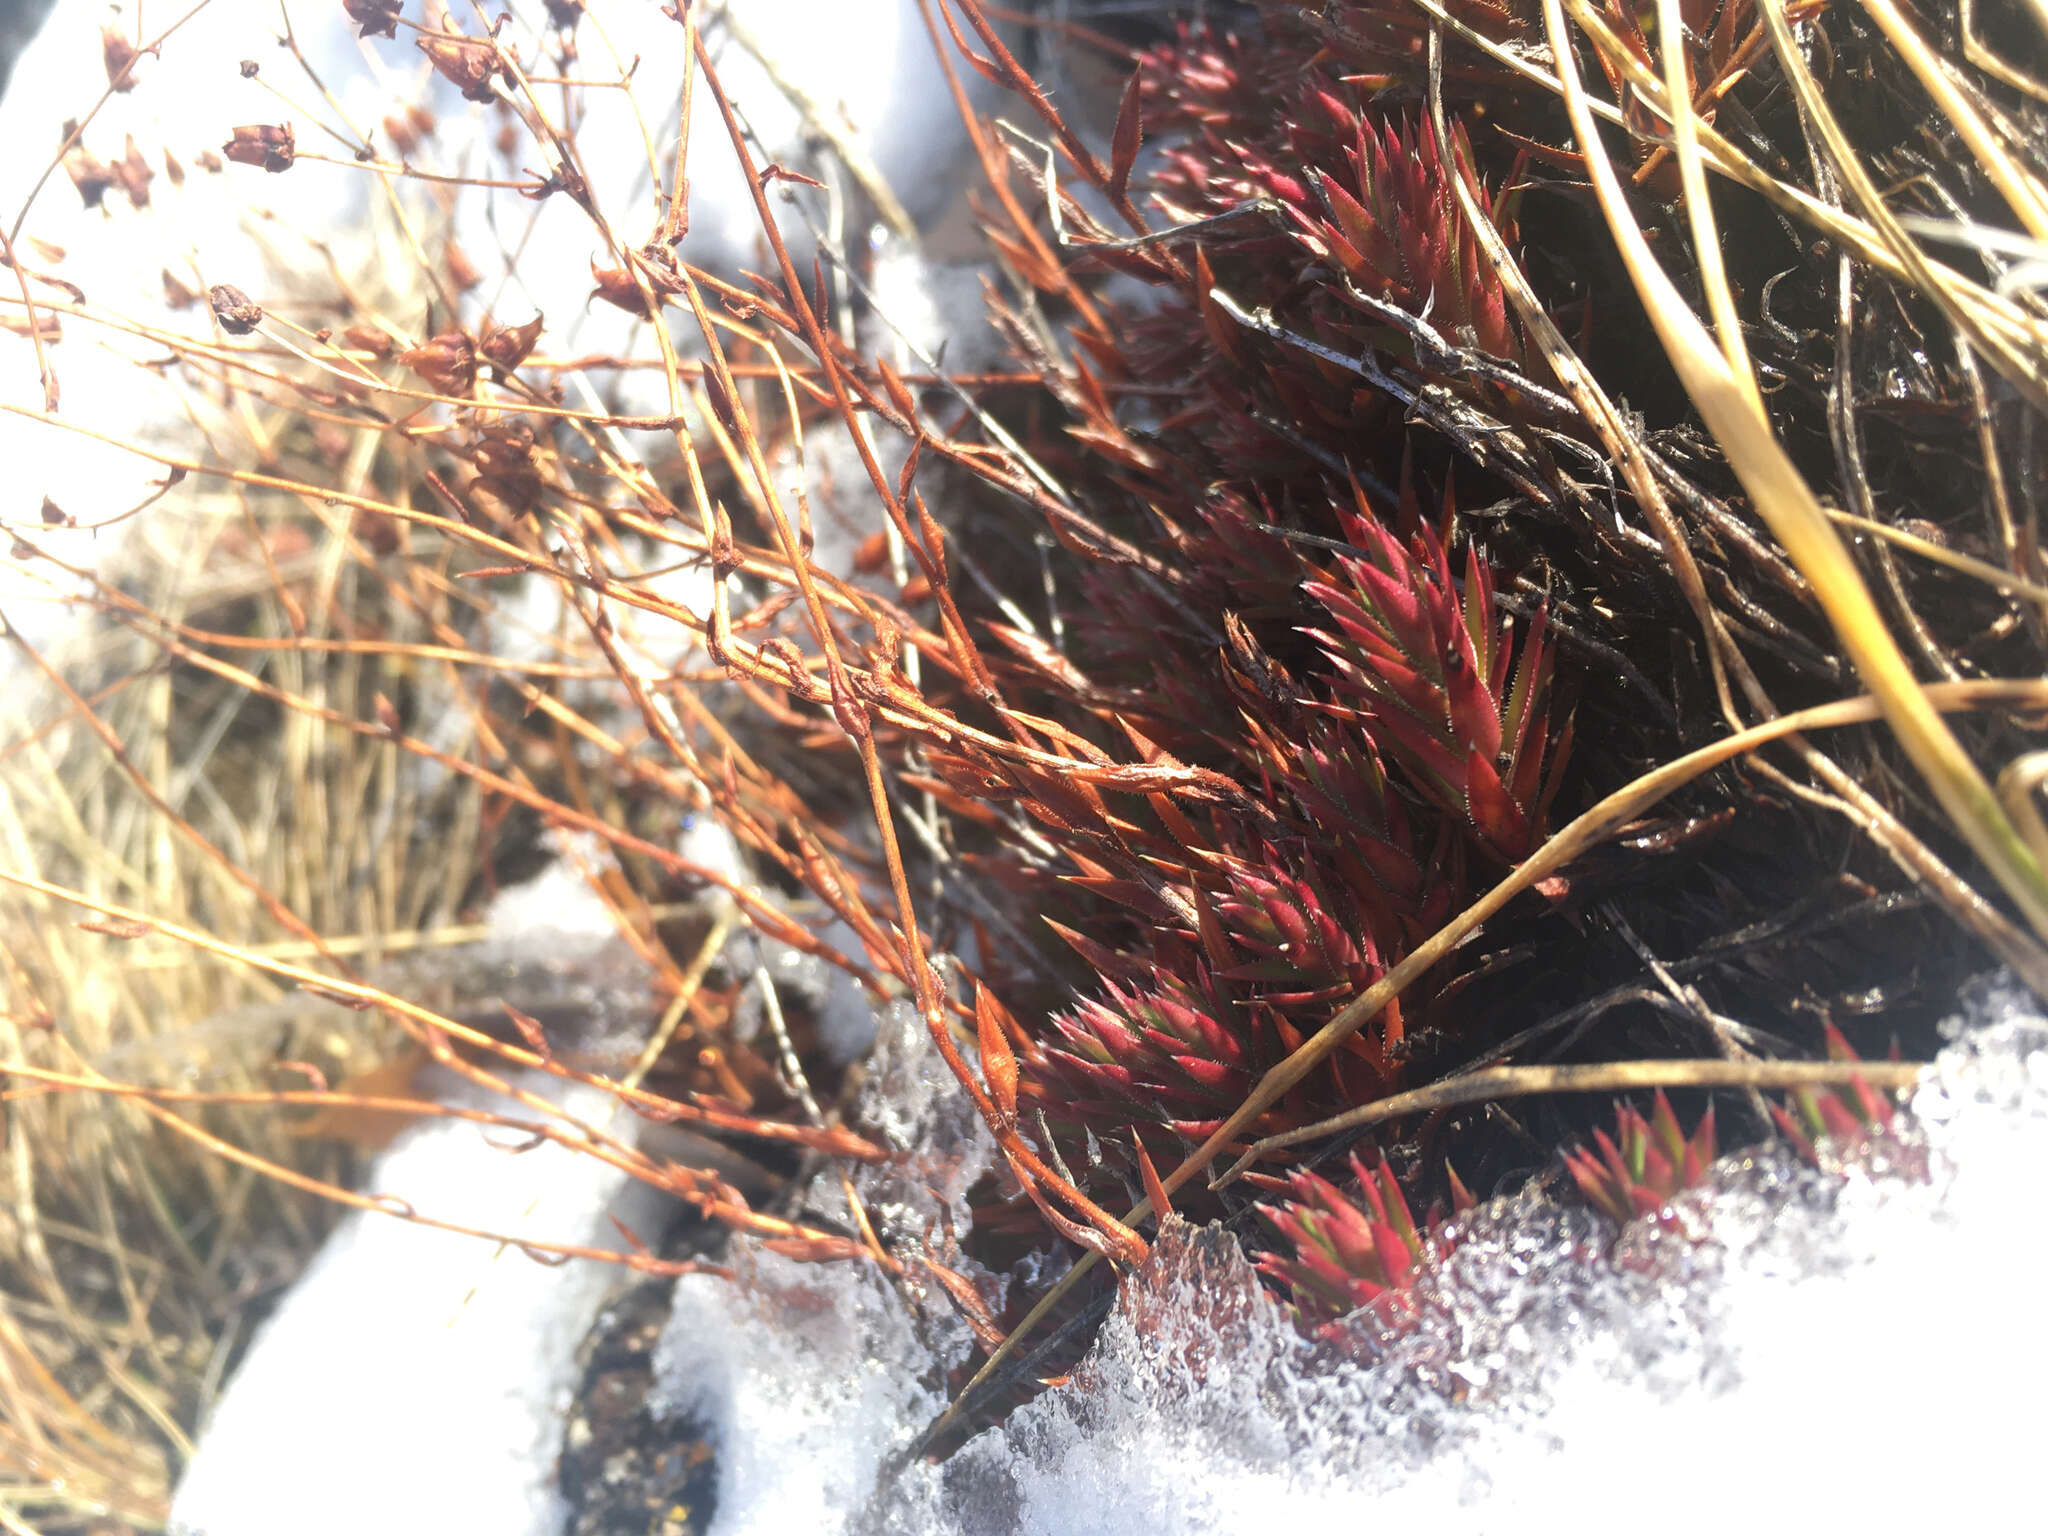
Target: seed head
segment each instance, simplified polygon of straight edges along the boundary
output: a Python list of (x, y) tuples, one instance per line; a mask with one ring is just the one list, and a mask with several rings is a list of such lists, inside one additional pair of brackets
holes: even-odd
[(498, 369), (508, 371), (516, 368), (531, 352), (543, 327), (543, 316), (537, 314), (531, 321), (519, 326), (494, 327), (484, 333), (478, 349), (482, 356)]
[(487, 104), (495, 99), (491, 81), (502, 65), (495, 42), (490, 39), (423, 37), (418, 42), (435, 69), (458, 88), (466, 99)]
[(477, 375), (475, 347), (467, 335), (458, 330), (439, 334), (420, 346), (401, 353), (398, 360), (439, 393), (456, 396), (467, 396), (474, 385)]
[(114, 170), (79, 146), (64, 157), (64, 168), (81, 196), (84, 206), (89, 209), (102, 206), (105, 193), (118, 182)]
[(397, 23), (403, 8), (402, 0), (342, 0), (343, 8), (350, 19), (358, 25), (360, 38), (379, 35), (395, 39)]
[(155, 174), (143, 156), (132, 134), (126, 138), (126, 151), (123, 158), (108, 168), (111, 174), (131, 203), (138, 210), (147, 207), (150, 202), (149, 186)]
[(242, 291), (230, 285), (215, 285), (210, 290), (209, 295), (211, 306), (218, 322), (229, 335), (239, 336), (250, 334), (264, 318), (264, 311)]
[(290, 168), (295, 161), (295, 135), (289, 123), (277, 125), (247, 125), (234, 128), (229, 141), (223, 144), (221, 152), (229, 160), (246, 165), (257, 166), (272, 174), (280, 173)]
[(129, 41), (115, 25), (102, 26), (103, 59), (110, 86), (113, 90), (124, 93), (132, 90), (135, 83), (132, 67), (142, 51)]
[(389, 356), (394, 348), (391, 340), (383, 331), (372, 326), (357, 325), (345, 328), (341, 333), (343, 341), (352, 349), (367, 352), (379, 358)]

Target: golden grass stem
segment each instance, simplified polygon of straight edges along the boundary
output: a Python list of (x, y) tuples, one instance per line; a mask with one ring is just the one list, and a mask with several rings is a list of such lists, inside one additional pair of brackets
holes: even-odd
[(1685, 25), (1678, 0), (1657, 0), (1657, 30), (1683, 193), (1702, 284), (1727, 367), (1756, 414), (1763, 414), (1763, 405), (1750, 364), (1741, 325), (1728, 284), (1699, 142), (1699, 117), (1690, 107), (1692, 96), (1684, 45)]
[[(2048, 871), (2016, 831), (1988, 784), (1928, 698), (1886, 625), (1858, 569), (1810, 487), (1779, 445), (1765, 416), (1657, 263), (1633, 217), (1588, 107), (1560, 0), (1543, 0), (1546, 23), (1575, 134), (1611, 232), (1667, 354), (1766, 524), (1807, 579), (1848, 655), (1908, 754), (1952, 822), (2041, 936), (2048, 936)], [(1777, 37), (1784, 25), (1781, 0), (1758, 0)], [(1804, 67), (1786, 37), (1787, 68)]]
[(1992, 130), (1951, 77), (1949, 65), (1933, 51), (1892, 0), (1861, 0), (1862, 4), (1965, 143), (1977, 163), (2000, 192), (2019, 220), (2037, 240), (2048, 241), (2048, 195), (2037, 178), (2007, 152)]
[(1228, 1185), (1270, 1152), (1337, 1133), (1373, 1126), (1414, 1114), (1509, 1097), (1664, 1088), (1741, 1088), (1754, 1090), (1843, 1085), (1859, 1080), (1880, 1088), (1907, 1089), (1915, 1084), (1930, 1062), (1734, 1061), (1719, 1059), (1668, 1059), (1557, 1065), (1502, 1066), (1481, 1069), (1366, 1104), (1337, 1116), (1254, 1142), (1232, 1166), (1209, 1183), (1212, 1190)]
[(1838, 524), (1889, 542), (1920, 557), (1981, 581), (2006, 594), (2036, 603), (2048, 603), (2048, 587), (1981, 560), (1896, 527), (1829, 506), (1826, 513)]

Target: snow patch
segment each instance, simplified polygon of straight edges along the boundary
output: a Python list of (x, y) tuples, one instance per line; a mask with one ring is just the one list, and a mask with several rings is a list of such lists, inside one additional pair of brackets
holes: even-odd
[[(502, 1536), (550, 1536), (563, 1522), (554, 1473), (579, 1344), (619, 1272), (595, 1261), (551, 1267), (471, 1237), (427, 1229), (378, 1213), (348, 1216), (258, 1336), (216, 1408), (176, 1493), (169, 1530), (182, 1536), (267, 1536), (286, 1528), (301, 1536), (405, 1536), (470, 1531)], [(609, 1214), (641, 1230), (654, 1230), (656, 1195), (611, 1168), (548, 1143), (523, 1152), (516, 1132), (439, 1119), (412, 1128), (380, 1159), (367, 1187), (431, 1215), (541, 1241), (617, 1249)], [(583, 1120), (603, 1119), (613, 1101), (604, 1093), (534, 1074), (521, 1082)], [(464, 1085), (448, 1089), (447, 1098), (483, 1107), (483, 1096)]]
[[(518, 1250), (374, 1213), (348, 1215), (257, 1336), (210, 1418), (175, 1496), (170, 1530), (183, 1536), (270, 1536), (285, 1509), (298, 1536), (354, 1535), (372, 1527), (390, 1536), (476, 1531), (498, 1536), (554, 1536), (565, 1520), (554, 1472), (577, 1373), (576, 1351), (624, 1271), (594, 1260), (541, 1264)], [(658, 1232), (673, 1202), (603, 1161), (550, 1142), (529, 1146), (517, 1130), (432, 1118), (409, 1128), (378, 1161), (363, 1188), (428, 1216), (536, 1242), (621, 1252), (615, 1219), (636, 1232)], [(545, 972), (555, 977), (589, 1049), (631, 1055), (647, 1025), (624, 1026), (621, 1000), (636, 966), (585, 871), (602, 854), (590, 838), (557, 834), (559, 858), (533, 880), (505, 889), (491, 906), (474, 973)], [(513, 1083), (557, 1104), (564, 1119), (629, 1138), (644, 1126), (603, 1090), (535, 1072), (511, 1073)], [(457, 1075), (434, 1069), (417, 1086), (447, 1104), (533, 1116)], [(733, 871), (731, 840), (700, 834), (690, 846), (711, 867)]]
[[(883, 1474), (943, 1405), (946, 1373), (966, 1361), (972, 1340), (937, 1286), (920, 1279), (915, 1256), (927, 1251), (955, 1268), (964, 1267), (949, 1234), (968, 1230), (964, 1195), (995, 1158), (993, 1142), (931, 1042), (914, 1008), (900, 1001), (884, 1008), (858, 1120), (906, 1158), (853, 1176), (866, 1211), (892, 1252), (911, 1261), (900, 1292), (871, 1264), (803, 1265), (736, 1238), (737, 1284), (688, 1275), (677, 1282), (673, 1311), (656, 1353), (657, 1410), (706, 1424), (719, 1454), (716, 1536), (775, 1536), (794, 1531), (832, 1532), (860, 1528), (866, 1512), (904, 1530), (940, 1529), (939, 1489), (921, 1468), (907, 1483), (911, 1507)], [(820, 1179), (811, 1190), (811, 1209), (848, 1216), (836, 1179)]]
[(1447, 1264), (1418, 1290), (1419, 1325), (1366, 1348), (1303, 1340), (1221, 1229), (1171, 1229), (1132, 1279), (1074, 1378), (977, 1438), (941, 1468), (894, 1465), (941, 1401), (935, 1385), (959, 1356), (867, 1269), (759, 1263), (739, 1289), (685, 1280), (663, 1353), (671, 1404), (706, 1417), (722, 1451), (718, 1536), (795, 1529), (943, 1536), (1193, 1536), (1197, 1532), (1357, 1530), (1360, 1520), (1473, 1533), (1655, 1520), (1659, 1530), (1731, 1529), (1768, 1509), (1775, 1524), (1889, 1528), (2015, 1514), (2032, 1503), (2031, 1421), (2015, 1407), (2048, 1365), (2048, 1338), (2027, 1327), (2040, 1260), (2038, 1170), (2048, 1155), (2048, 1021), (2023, 993), (1993, 988), (1969, 1004), (1958, 1037), (1914, 1099), (1915, 1120), (1873, 1158), (1821, 1174), (1776, 1151), (1725, 1160), (1669, 1221), (1616, 1229), (1594, 1214), (1521, 1197), (1475, 1212)]
[(557, 964), (571, 964), (618, 940), (615, 915), (592, 884), (592, 876), (613, 862), (594, 834), (548, 832), (556, 858), (531, 880), (501, 888), (486, 911), (486, 949), (493, 957), (508, 961), (546, 959)]

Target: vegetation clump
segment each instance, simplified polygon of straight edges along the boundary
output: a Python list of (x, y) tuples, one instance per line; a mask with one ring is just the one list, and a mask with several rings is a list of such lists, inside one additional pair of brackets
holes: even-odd
[[(23, 1145), (64, 1173), (17, 1198), (69, 1233), (97, 1198), (111, 1227), (159, 1226), (150, 1315), (201, 1339), (221, 1262), (178, 1235), (229, 1195), (214, 1159), (254, 1172), (302, 1251), (320, 1225), (298, 1194), (365, 1206), (337, 1136), (279, 1134), (289, 1114), (432, 1112), (411, 1075), (430, 1061), (500, 1095), (498, 1120), (611, 1161), (721, 1228), (806, 1260), (874, 1264), (909, 1291), (933, 1277), (984, 1343), (981, 1370), (924, 1446), (936, 1452), (1075, 1358), (1114, 1269), (1140, 1261), (1167, 1213), (1227, 1223), (1311, 1326), (1356, 1341), (1399, 1321), (1402, 1290), (1455, 1240), (1456, 1212), (1533, 1178), (1626, 1220), (1663, 1209), (1731, 1142), (1881, 1130), (1965, 976), (1999, 964), (2048, 996), (2048, 840), (2038, 808), (2048, 592), (2037, 528), (2048, 354), (2037, 262), (2048, 228), (2048, 92), (2014, 63), (2034, 21), (2017, 10), (1824, 0), (1336, 0), (1313, 10), (1266, 0), (1091, 25), (967, 0), (917, 0), (973, 149), (999, 366), (950, 369), (891, 330), (874, 249), (902, 208), (817, 101), (814, 164), (767, 162), (722, 73), (759, 43), (686, 2), (669, 8), (681, 89), (654, 101), (584, 5), (498, 23), (352, 0), (332, 11), (420, 94), (363, 132), (284, 33), (319, 121), (220, 128), (198, 165), (255, 198), (306, 176), (362, 177), (377, 201), (377, 261), (281, 249), (270, 273), (163, 270), (182, 331), (96, 307), (15, 224), (3, 318), (31, 346), (47, 429), (112, 432), (55, 385), (84, 327), (140, 329), (206, 446), (134, 445), (163, 472), (145, 517), (189, 496), (253, 582), (207, 611), (80, 572), (115, 659), (76, 677), (28, 652), (54, 701), (17, 739), (22, 758), (105, 776), (96, 837), (146, 824), (167, 876), (138, 884), (92, 835), (16, 839), (5, 1050)], [(488, 1015), (425, 1002), (357, 956), (464, 926), (548, 829), (591, 839), (587, 867), (645, 972), (645, 1043), (609, 1060), (508, 995)], [(859, 1070), (831, 1047), (826, 987), (782, 995), (761, 944), (914, 1014), (999, 1149), (969, 1233), (889, 1230), (843, 1177), (831, 1208), (784, 1200), (817, 1170), (904, 1162), (881, 1126), (845, 1123)], [(149, 1010), (93, 987), (70, 924), (82, 907), (95, 940), (178, 954), (188, 1017), (292, 985), (376, 1021), (379, 1042), (331, 1074), (286, 1046), (196, 1081), (114, 1070)], [(708, 123), (759, 223), (751, 269), (702, 267), (688, 234)], [(355, 838), (335, 867), (299, 870), (213, 781), (233, 770), (270, 796), (288, 773), (300, 842)], [(588, 280), (511, 299), (542, 219), (589, 241)], [(76, 1104), (119, 1099), (125, 1148), (78, 1178), (60, 1144)], [(646, 163), (622, 180), (584, 148), (596, 97), (635, 112)], [(606, 1086), (618, 1123), (567, 1125), (511, 1068)], [(177, 29), (107, 47), (110, 93), (146, 94)], [(974, 1277), (1052, 1245), (1079, 1260), (994, 1308)], [(1095, 123), (1040, 80), (1080, 60), (1115, 79)], [(634, 1234), (616, 1263), (672, 1275), (718, 1259)], [(25, 1236), (6, 1284), (72, 1308)], [(734, 865), (687, 855), (697, 817), (731, 833)], [(44, 1416), (82, 1446), (96, 1422), (67, 1392)], [(92, 117), (66, 128), (51, 164), (87, 165)], [(121, 694), (159, 686), (145, 754)], [(16, 557), (58, 563), (47, 505)], [(616, 326), (617, 348), (579, 345), (576, 313)], [(457, 90), (466, 138), (422, 105)], [(546, 633), (507, 642), (539, 593)], [(72, 176), (89, 204), (119, 179)]]

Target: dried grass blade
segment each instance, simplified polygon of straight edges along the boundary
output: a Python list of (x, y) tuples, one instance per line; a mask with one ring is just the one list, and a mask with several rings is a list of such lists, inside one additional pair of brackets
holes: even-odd
[[(2015, 830), (1980, 771), (1931, 704), (1879, 612), (1851, 557), (1816, 498), (1696, 317), (1657, 264), (1637, 226), (1588, 108), (1560, 0), (1544, 0), (1546, 22), (1573, 126), (1609, 227), (1667, 354), (1766, 524), (1810, 582), (1837, 635), (1909, 755), (1955, 826), (2025, 914), (2038, 935), (2048, 936), (2048, 872)], [(1805, 68), (1785, 33), (1781, 0), (1759, 0), (1789, 70)], [(1840, 157), (1854, 163), (1845, 145)]]
[(1762, 415), (1763, 406), (1747, 353), (1740, 321), (1726, 277), (1719, 238), (1707, 185), (1699, 141), (1699, 118), (1691, 104), (1683, 39), (1685, 30), (1679, 0), (1657, 0), (1659, 43), (1685, 207), (1690, 223), (1701, 282), (1727, 366), (1755, 412)]
[(1845, 1085), (1858, 1081), (1894, 1089), (1911, 1088), (1931, 1064), (1922, 1062), (1802, 1061), (1731, 1061), (1720, 1059), (1656, 1059), (1635, 1061), (1492, 1067), (1464, 1074), (1361, 1106), (1343, 1114), (1254, 1142), (1232, 1167), (1210, 1182), (1213, 1189), (1227, 1186), (1263, 1156), (1286, 1147), (1435, 1110), (1510, 1097), (1679, 1087), (1768, 1089)]
[(2037, 240), (2048, 240), (2048, 195), (2036, 177), (2004, 151), (1997, 136), (1951, 78), (1947, 62), (1934, 53), (1892, 0), (1862, 0), (1863, 9), (1871, 16), (1962, 139), (2015, 214)]

